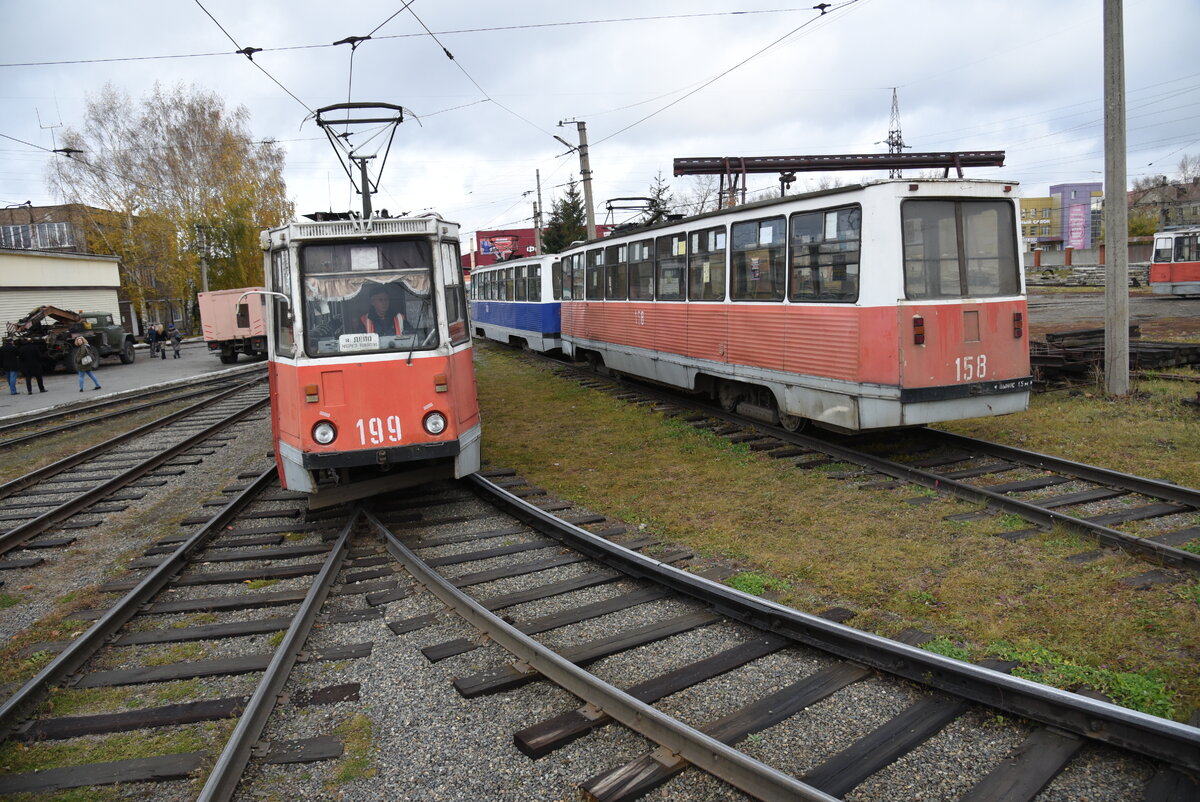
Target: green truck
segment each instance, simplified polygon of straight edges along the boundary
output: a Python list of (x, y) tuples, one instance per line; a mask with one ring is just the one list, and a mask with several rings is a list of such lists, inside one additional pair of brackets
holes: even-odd
[(135, 338), (114, 321), (111, 312), (73, 312), (48, 305), (36, 307), (31, 313), (15, 323), (8, 323), (6, 336), (40, 343), (43, 348), (42, 358), (46, 368), (51, 371), (59, 365), (70, 367), (70, 358), (75, 337), (83, 335), (101, 358), (116, 356), (124, 364), (131, 364), (135, 358)]

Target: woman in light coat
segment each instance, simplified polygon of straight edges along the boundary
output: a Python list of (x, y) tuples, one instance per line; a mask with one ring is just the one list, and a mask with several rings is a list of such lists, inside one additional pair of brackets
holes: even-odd
[(98, 353), (89, 345), (84, 337), (80, 336), (74, 339), (75, 350), (72, 356), (73, 365), (78, 374), (80, 392), (84, 392), (85, 375), (91, 379), (94, 384), (93, 390), (98, 390), (102, 387), (93, 373), (98, 361)]

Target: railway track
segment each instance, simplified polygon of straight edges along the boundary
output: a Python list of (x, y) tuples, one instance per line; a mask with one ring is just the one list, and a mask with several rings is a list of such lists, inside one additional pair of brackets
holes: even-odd
[[(1016, 541), (1057, 525), (1113, 548), (1192, 575), (1200, 572), (1200, 555), (1179, 547), (1200, 538), (1192, 517), (1200, 510), (1200, 490), (926, 428), (902, 437), (866, 435), (843, 437), (827, 433), (793, 432), (713, 406), (668, 390), (605, 376), (547, 359), (560, 374), (633, 403), (657, 405), (719, 435), (805, 469), (844, 462), (848, 470), (833, 476), (858, 482), (864, 489), (885, 488), (910, 483), (981, 505), (979, 509), (956, 517), (963, 520), (1010, 513), (1033, 525), (1003, 533), (999, 536)], [(1178, 580), (1177, 575), (1155, 568), (1137, 579), (1146, 584)], [(1157, 519), (1159, 531), (1144, 535), (1128, 530), (1131, 525)], [(1068, 558), (1083, 563), (1103, 553), (1091, 549)]]
[[(667, 798), (695, 798), (713, 777), (758, 799), (904, 798), (898, 787), (920, 788), (933, 798), (1031, 800), (1060, 776), (1072, 778), (1054, 788), (1060, 793), (1087, 771), (1071, 764), (1131, 763), (1125, 781), (1155, 800), (1198, 790), (1188, 773), (1200, 769), (1200, 730), (1008, 676), (1012, 663), (974, 666), (842, 626), (845, 609), (813, 617), (737, 591), (673, 566), (689, 555), (640, 553), (656, 546), (651, 538), (627, 532), (598, 517), (567, 513), (579, 523), (564, 521), (546, 510), (570, 506), (541, 497), (536, 505), (518, 495), (539, 498), (534, 488), (477, 477), (470, 484), (482, 501), (476, 511), (412, 520), (410, 507), (367, 507), (364, 516), (415, 583), (466, 622), (475, 633), (440, 641), (419, 634), (446, 624), (444, 610), (388, 621), (393, 632), (426, 644), (421, 651), (429, 661), (458, 660), (457, 693), (470, 700), (507, 692), (510, 706), (522, 707), (519, 689), (547, 680), (577, 700), (512, 732), (516, 748), (538, 761), (571, 746), (576, 752), (562, 763), (609, 763), (605, 769), (574, 779), (591, 799), (635, 799), (664, 784)], [(597, 734), (608, 724), (621, 724), (647, 741), (630, 753), (628, 737), (614, 755), (596, 738), (601, 754), (582, 761), (578, 739)], [(963, 766), (953, 780), (931, 776), (928, 768), (951, 748), (987, 757)], [(998, 744), (986, 721), (997, 715), (1018, 716), (1024, 722)], [(828, 739), (829, 718), (860, 720), (845, 740)], [(858, 694), (889, 696), (893, 709), (885, 715), (863, 703)], [(670, 644), (682, 639), (693, 645), (685, 659)], [(715, 798), (741, 798), (729, 788)]]
[[(1099, 764), (1153, 801), (1197, 790), (1188, 772), (1200, 771), (1200, 731), (1009, 676), (1001, 670), (967, 664), (841, 626), (850, 610), (808, 616), (683, 571), (691, 554), (669, 550), (654, 537), (548, 497), (509, 473), (420, 488), (368, 503), (363, 509), (305, 512), (293, 495), (270, 489), (275, 477), (267, 470), (217, 508), (194, 532), (167, 536), (130, 565), (140, 573), (99, 588), (126, 594), (109, 606), (77, 615), (92, 624), (75, 641), (37, 646), (58, 656), (0, 707), (0, 727), (32, 749), (74, 743), (122, 732), (176, 732), (212, 721), (203, 748), (0, 775), (0, 794), (128, 782), (124, 791), (154, 798), (249, 799), (289, 777), (302, 789), (311, 770), (296, 766), (340, 755), (343, 740), (315, 710), (364, 706), (378, 732), (399, 737), (415, 786), (390, 779), (368, 786), (382, 798), (432, 798), (425, 785), (449, 770), (460, 798), (560, 799), (575, 784), (596, 800), (634, 798), (661, 784), (669, 798), (903, 799), (905, 783), (943, 799), (1031, 799), (1042, 788), (1069, 795), (1086, 786)], [(472, 706), (483, 706), (489, 731), (510, 729), (487, 744), (494, 754), (467, 753), (463, 760), (523, 765), (527, 783), (518, 791), (485, 772), (423, 766), (422, 739), (452, 744), (470, 724)], [(414, 719), (415, 699), (390, 714), (385, 703), (411, 686), (426, 694), (449, 674), (465, 708), (444, 714), (449, 720)], [(71, 695), (97, 688), (126, 688), (129, 697), (105, 697), (107, 709), (56, 716)], [(161, 701), (155, 689), (196, 678), (215, 684), (196, 699)], [(171, 645), (200, 644), (185, 660), (164, 660)], [(52, 688), (66, 684), (50, 707), (38, 706)], [(548, 681), (561, 690), (549, 699), (537, 688)], [(405, 656), (420, 647), (422, 669)], [(392, 659), (370, 658), (377, 643)], [(267, 590), (246, 583), (279, 580)], [(932, 768), (949, 759), (955, 772)]]
[(165, 403), (173, 403), (212, 394), (239, 381), (242, 377), (262, 371), (261, 365), (221, 372), (216, 376), (202, 381), (188, 380), (188, 390), (182, 391), (176, 382), (135, 391), (122, 393), (90, 402), (69, 404), (45, 411), (17, 416), (0, 423), (0, 448), (7, 449), (34, 442), (42, 438), (71, 431), (96, 424), (110, 422), (125, 416), (159, 408)]
[(123, 511), (123, 503), (140, 498), (146, 488), (165, 483), (160, 474), (172, 471), (183, 473), (188, 466), (201, 463), (205, 454), (197, 450), (205, 442), (222, 436), (224, 430), (263, 408), (268, 400), (265, 377), (256, 377), (215, 393), (209, 392), (203, 400), (0, 485), (0, 557), (0, 569), (8, 570), (33, 567), (42, 561), (44, 550), (69, 545), (74, 537), (65, 536), (37, 539), (45, 533), (94, 527), (102, 524), (102, 518), (75, 519), (83, 511), (96, 516)]
[[(346, 558), (354, 516), (343, 510), (304, 521), (304, 498), (270, 489), (276, 480), (273, 468), (265, 470), (193, 532), (165, 538), (131, 566), (139, 575), (100, 587), (100, 591), (125, 593), (105, 609), (79, 615), (96, 620), (71, 642), (39, 644), (35, 649), (57, 653), (53, 660), (0, 706), (0, 725), (11, 739), (29, 743), (61, 742), (86, 744), (86, 738), (124, 732), (186, 727), (201, 722), (228, 722), (230, 726), (208, 733), (206, 749), (0, 775), (0, 794), (35, 793), (118, 783), (160, 783), (187, 779), (201, 767), (210, 768), (199, 799), (230, 799), (293, 665)], [(68, 716), (41, 715), (29, 718), (54, 688), (65, 683), (73, 689), (126, 689), (127, 697), (115, 712)], [(259, 675), (253, 686), (241, 683), (245, 693), (155, 706), (155, 687), (198, 678), (240, 678)], [(275, 744), (261, 759), (276, 763), (317, 760), (337, 756), (342, 750), (333, 739), (319, 737)], [(220, 655), (210, 659), (156, 660), (178, 644), (203, 644), (199, 651)], [(303, 703), (321, 704), (353, 697), (354, 688), (315, 688)], [(306, 655), (310, 661), (348, 659), (364, 653), (353, 649)], [(290, 581), (288, 588), (257, 593), (244, 583)], [(282, 533), (262, 534), (262, 520), (276, 521), (275, 529), (304, 535), (288, 541)], [(178, 625), (198, 613), (218, 620), (193, 626)], [(232, 651), (220, 644), (237, 643)]]

